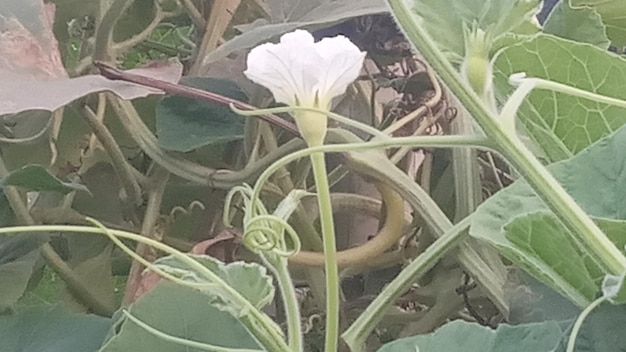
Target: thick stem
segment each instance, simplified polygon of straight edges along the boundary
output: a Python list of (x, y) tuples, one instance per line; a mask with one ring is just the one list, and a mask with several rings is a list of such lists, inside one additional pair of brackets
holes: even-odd
[(325, 352), (337, 352), (339, 321), (339, 303), (340, 299), (339, 282), (339, 277), (337, 261), (333, 213), (325, 160), (323, 152), (316, 152), (311, 155), (311, 159), (316, 186), (324, 249), (327, 292), (326, 293), (326, 325)]
[(589, 217), (563, 188), (559, 183), (537, 159), (523, 144), (514, 132), (499, 120), (472, 90), (464, 84), (455, 70), (425, 31), (415, 21), (411, 15), (411, 11), (403, 0), (388, 0), (396, 19), (403, 29), (407, 37), (426, 59), (479, 124), (485, 133), (503, 155), (524, 177), (542, 199), (584, 247), (589, 248), (589, 253), (592, 259), (607, 272), (616, 275), (620, 275), (626, 272), (626, 258)]

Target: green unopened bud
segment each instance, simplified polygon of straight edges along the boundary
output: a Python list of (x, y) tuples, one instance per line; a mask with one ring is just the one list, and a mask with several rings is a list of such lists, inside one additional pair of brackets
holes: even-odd
[(461, 66), (461, 72), (462, 76), (475, 92), (482, 98), (488, 100), (492, 92), (492, 84), (493, 76), (492, 63), (490, 62), (489, 55), (491, 44), (488, 33), (478, 28), (471, 30), (466, 30), (466, 36), (465, 40), (466, 44), (465, 57)]

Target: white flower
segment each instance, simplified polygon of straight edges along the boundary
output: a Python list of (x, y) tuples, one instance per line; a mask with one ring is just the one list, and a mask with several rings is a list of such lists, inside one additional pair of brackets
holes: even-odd
[(315, 44), (312, 34), (304, 30), (298, 30), (283, 35), (278, 44), (266, 43), (253, 48), (247, 57), (247, 69), (244, 73), (249, 79), (268, 88), (273, 94), (276, 101), (292, 106), (313, 107), (329, 110), (332, 99), (344, 93), (346, 89), (358, 76), (362, 67), (365, 53), (360, 51), (349, 39), (343, 36), (338, 36), (331, 38), (325, 38)]

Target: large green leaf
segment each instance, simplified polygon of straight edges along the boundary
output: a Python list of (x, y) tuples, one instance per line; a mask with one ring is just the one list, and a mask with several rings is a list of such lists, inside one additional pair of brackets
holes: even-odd
[[(599, 282), (602, 274), (577, 245), (566, 240), (571, 237), (551, 215), (546, 215), (548, 208), (524, 180), (519, 180), (509, 187), (497, 193), (478, 208), (472, 220), (471, 235), (493, 243), (510, 259), (523, 267), (539, 279), (550, 285), (579, 305), (585, 305), (599, 290)], [(623, 220), (626, 220), (626, 188), (624, 184), (626, 177), (626, 127), (622, 127), (610, 136), (602, 139), (572, 158), (547, 167), (587, 213), (601, 219), (595, 219), (611, 239), (621, 248), (626, 244)], [(594, 294), (591, 285), (597, 286)], [(579, 258), (571, 257), (578, 253)]]
[[(212, 306), (204, 293), (167, 282), (162, 282), (153, 290), (143, 296), (130, 307), (130, 314), (149, 326), (168, 335), (208, 344), (231, 348), (250, 349), (258, 349), (259, 345), (242, 325), (231, 315)], [(142, 327), (127, 319), (123, 319), (122, 325), (103, 347), (100, 352), (150, 351), (155, 352), (179, 352), (200, 351), (157, 337)]]
[(591, 8), (584, 7), (582, 8), (572, 8), (567, 1), (561, 1), (553, 9), (544, 26), (544, 32), (552, 35), (582, 43), (589, 43), (603, 49), (608, 49), (610, 42), (606, 34), (606, 28), (597, 12)]
[(420, 22), (439, 46), (450, 58), (454, 62), (458, 63), (465, 55), (465, 27), (470, 28), (474, 26), (490, 34), (494, 45), (496, 40), (503, 39), (505, 35), (513, 33), (532, 33), (538, 30), (532, 23), (535, 14), (539, 11), (540, 1), (536, 0), (467, 0), (463, 1), (453, 0), (405, 0), (409, 6), (419, 18)]
[[(626, 80), (626, 61), (618, 56), (591, 45), (573, 42), (548, 35), (539, 35), (531, 40), (508, 47), (498, 57), (495, 63), (496, 72), (495, 83), (501, 97), (506, 97), (513, 91), (507, 80), (512, 73), (524, 72), (527, 76), (542, 78), (574, 86), (581, 89), (616, 98), (626, 99), (626, 91), (623, 87)], [(522, 105), (518, 113), (518, 117), (530, 135), (544, 151), (551, 161), (558, 161), (571, 157), (589, 145), (623, 125), (626, 121), (626, 110), (565, 94), (544, 90), (534, 90)]]
[(51, 174), (43, 167), (39, 165), (27, 165), (12, 172), (4, 178), (0, 180), (0, 186), (18, 186), (30, 191), (54, 191), (66, 194), (74, 190), (81, 190), (89, 192), (85, 186), (80, 184), (74, 183), (63, 182)]
[(626, 7), (623, 0), (569, 0), (573, 7), (579, 7), (586, 6), (591, 8), (598, 12), (607, 28), (607, 34), (613, 45), (619, 48), (622, 48), (626, 46)]
[(559, 325), (552, 321), (514, 326), (501, 323), (496, 330), (477, 324), (457, 320), (445, 325), (433, 333), (425, 335), (421, 335), (400, 339), (383, 346), (378, 352), (408, 352), (412, 351), (421, 352), (521, 352), (527, 351), (546, 352), (551, 352), (556, 350), (562, 338), (563, 333)]
[[(205, 101), (179, 96), (168, 96), (159, 103), (156, 110), (157, 122), (157, 131), (159, 143), (163, 148), (168, 150), (185, 152), (218, 142), (225, 142), (243, 138), (244, 128), (243, 119), (231, 110), (227, 104)], [(209, 91), (241, 101), (247, 102), (247, 96), (231, 81), (199, 77), (186, 77), (181, 80), (181, 84)]]
[(0, 344), (2, 351), (39, 352), (93, 352), (101, 345), (111, 325), (111, 319), (90, 315), (69, 314), (63, 307), (39, 307), (23, 311), (14, 315), (0, 316)]
[(269, 23), (265, 20), (260, 20), (252, 24), (245, 32), (223, 44), (204, 58), (203, 64), (206, 65), (226, 57), (233, 52), (250, 48), (284, 33), (303, 27), (309, 28), (326, 26), (355, 17), (387, 12), (388, 8), (383, 0), (313, 0), (303, 1), (281, 0), (268, 1), (269, 15)]
[(0, 312), (14, 305), (23, 294), (31, 277), (36, 262), (40, 257), (40, 251), (41, 245), (47, 241), (47, 236), (40, 234), (24, 234), (19, 236), (0, 236)]
[[(197, 255), (189, 254), (189, 256), (217, 275), (227, 284), (244, 297), (258, 309), (265, 307), (274, 298), (274, 288), (271, 277), (267, 272), (266, 268), (256, 263), (237, 262), (225, 264), (214, 258), (206, 255)], [(195, 283), (214, 284), (214, 282), (208, 279), (194, 268), (172, 256), (168, 256), (157, 260), (154, 264), (161, 269), (186, 281)], [(211, 298), (206, 300), (219, 309), (228, 312), (237, 317), (247, 314), (248, 309), (240, 305), (240, 303), (232, 297), (231, 293), (219, 285), (210, 285), (212, 286), (201, 291)]]

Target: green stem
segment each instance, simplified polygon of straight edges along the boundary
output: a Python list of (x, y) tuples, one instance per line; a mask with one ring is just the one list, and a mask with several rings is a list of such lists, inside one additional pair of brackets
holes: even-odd
[(569, 352), (574, 352), (575, 348), (576, 339), (585, 320), (592, 311), (596, 308), (603, 303), (608, 300), (605, 296), (599, 298), (594, 301), (588, 306), (583, 310), (577, 319), (573, 327), (568, 340), (566, 351)]
[[(101, 11), (106, 11), (98, 23), (95, 35), (94, 52), (93, 59), (96, 61), (111, 62), (115, 60), (116, 53), (112, 52), (111, 48), (113, 31), (115, 25), (124, 12), (135, 0), (113, 0), (109, 7), (105, 9), (101, 8)], [(102, 6), (106, 2), (100, 1)]]
[(601, 103), (626, 108), (626, 101), (621, 99), (614, 98), (591, 92), (567, 85), (560, 83), (543, 79), (530, 77), (522, 77), (517, 74), (511, 75), (510, 82), (513, 84), (522, 84), (529, 82), (532, 84), (533, 88), (549, 90), (575, 96)]
[(343, 338), (349, 346), (352, 351), (361, 351), (368, 336), (385, 315), (387, 310), (415, 281), (418, 278), (435, 265), (440, 258), (464, 239), (471, 222), (471, 217), (466, 217), (439, 238), (412, 262), (390, 283), (385, 288), (356, 320), (342, 335)]
[(290, 112), (314, 112), (325, 115), (330, 118), (351, 127), (356, 128), (373, 136), (385, 140), (392, 138), (384, 132), (377, 129), (371, 126), (339, 114), (327, 111), (322, 109), (311, 107), (292, 106), (271, 108), (264, 109), (246, 110), (239, 109), (231, 103), (230, 108), (236, 113), (242, 116), (254, 116)]
[(299, 304), (295, 293), (294, 286), (287, 264), (287, 260), (284, 258), (279, 258), (277, 263), (271, 265), (275, 273), (281, 293), (286, 313), (288, 332), (288, 341), (291, 352), (303, 352), (303, 344), (302, 331), (300, 321), (300, 313)]
[(537, 159), (523, 144), (514, 131), (505, 124), (487, 108), (481, 100), (468, 86), (464, 84), (455, 70), (425, 31), (413, 18), (410, 10), (404, 0), (388, 0), (395, 18), (404, 30), (407, 37), (426, 59), (474, 118), (503, 155), (525, 178), (537, 193), (571, 232), (584, 248), (589, 248), (590, 257), (607, 272), (616, 275), (620, 275), (626, 272), (626, 258), (571, 197), (558, 182)]
[(326, 153), (333, 153), (354, 151), (383, 148), (389, 148), (408, 145), (414, 147), (418, 146), (429, 147), (457, 147), (474, 146), (486, 148), (491, 148), (491, 143), (484, 136), (469, 136), (444, 135), (440, 136), (427, 136), (399, 137), (387, 140), (376, 140), (368, 142), (327, 145), (311, 147), (288, 154), (267, 167), (263, 173), (259, 176), (255, 184), (254, 191), (251, 200), (252, 204), (257, 204), (263, 184), (267, 181), (272, 174), (289, 163), (299, 159), (319, 152)]
[(239, 317), (240, 322), (247, 327), (254, 337), (267, 349), (271, 351), (282, 351), (286, 352), (290, 350), (283, 339), (280, 330), (272, 320), (258, 309), (238, 292), (225, 282), (216, 274), (207, 268), (202, 264), (183, 253), (168, 246), (158, 241), (150, 239), (140, 235), (120, 230), (108, 229), (104, 231), (100, 228), (96, 227), (65, 225), (34, 225), (32, 226), (17, 226), (0, 228), (0, 234), (10, 234), (44, 232), (63, 232), (96, 234), (109, 236), (110, 235), (135, 241), (151, 246), (166, 253), (170, 254), (180, 260), (191, 268), (196, 270), (208, 279), (208, 280), (217, 284), (239, 303), (245, 307), (249, 314), (245, 316)]
[(325, 352), (337, 352), (339, 321), (339, 305), (340, 299), (339, 282), (333, 214), (329, 185), (327, 175), (325, 159), (323, 152), (316, 152), (310, 155), (312, 164), (314, 177), (317, 189), (318, 206), (319, 206), (325, 261), (326, 283), (326, 325)]

